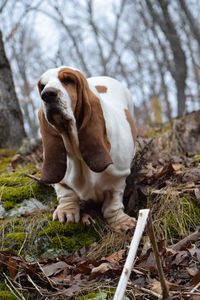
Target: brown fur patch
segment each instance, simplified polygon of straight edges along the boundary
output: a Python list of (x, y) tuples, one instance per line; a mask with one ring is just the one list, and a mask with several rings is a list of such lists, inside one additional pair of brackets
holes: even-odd
[(99, 93), (106, 93), (107, 91), (107, 87), (106, 86), (96, 85), (95, 87)]
[[(84, 160), (90, 169), (96, 172), (100, 172), (104, 170), (108, 165), (112, 163), (112, 160), (109, 154), (111, 146), (109, 141), (107, 135), (104, 117), (99, 98), (89, 89), (88, 83), (86, 79), (81, 72), (68, 68), (64, 68), (60, 70), (60, 71), (58, 76), (63, 85), (66, 85), (66, 89), (72, 95), (73, 99), (71, 99), (73, 104), (74, 115), (76, 119), (76, 123), (78, 131), (79, 145), (80, 151)], [(69, 90), (70, 84), (72, 91)]]
[(135, 125), (133, 120), (128, 110), (126, 109), (125, 108), (125, 112), (127, 120), (130, 126), (132, 135), (133, 137), (134, 143), (136, 143), (136, 139), (137, 135)]
[(42, 168), (41, 181), (42, 181), (49, 184), (53, 183), (57, 183), (61, 181), (63, 178), (65, 174), (66, 170), (66, 157), (67, 155), (65, 147), (62, 138), (58, 132), (48, 123), (44, 115), (43, 109), (41, 107), (38, 113), (38, 114), (38, 115), (40, 123), (40, 129), (42, 137), (44, 155), (44, 159)]
[(77, 100), (76, 79), (73, 73), (71, 75), (68, 71), (67, 73), (65, 68), (64, 68), (59, 72), (58, 77), (61, 82), (63, 86), (66, 90), (71, 100), (71, 104), (73, 113), (75, 112), (76, 104), (77, 104)]

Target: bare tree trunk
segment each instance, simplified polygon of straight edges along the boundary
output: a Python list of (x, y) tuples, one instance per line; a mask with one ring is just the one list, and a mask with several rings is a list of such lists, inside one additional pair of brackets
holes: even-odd
[[(148, 42), (152, 50), (155, 60), (156, 64), (157, 64), (160, 75), (161, 83), (162, 93), (164, 97), (164, 101), (166, 106), (166, 111), (165, 113), (169, 121), (172, 117), (172, 112), (171, 107), (168, 96), (168, 89), (165, 80), (165, 74), (166, 66), (164, 65), (166, 64), (168, 66), (166, 51), (165, 47), (163, 46), (159, 37), (157, 33), (156, 34), (155, 24), (149, 24), (148, 22), (148, 18), (147, 18), (142, 5), (139, 11), (139, 13), (143, 20), (144, 24), (146, 28), (151, 28), (153, 34), (156, 38), (158, 42), (155, 44), (147, 34), (147, 36)], [(165, 64), (163, 62), (163, 58), (159, 58), (158, 51), (158, 45), (161, 51), (164, 58), (165, 58)]]
[(179, 116), (184, 114), (185, 110), (185, 104), (186, 100), (185, 91), (186, 86), (187, 70), (186, 57), (183, 49), (182, 48), (181, 41), (177, 32), (174, 24), (169, 13), (168, 8), (169, 0), (158, 0), (156, 1), (162, 11), (162, 17), (157, 13), (151, 1), (152, 0), (146, 0), (146, 3), (153, 20), (157, 23), (165, 35), (170, 45), (171, 50), (173, 55), (174, 66), (169, 70), (176, 84), (177, 94), (177, 100), (178, 104), (177, 108)]
[(190, 26), (191, 31), (194, 37), (198, 43), (200, 49), (200, 30), (199, 26), (197, 22), (193, 16), (189, 8), (188, 7), (188, 3), (187, 5), (185, 0), (178, 0), (178, 2), (181, 8), (184, 12), (185, 16), (186, 16)]
[(12, 74), (8, 60), (6, 56), (3, 43), (1, 30), (0, 33), (0, 148), (16, 148), (20, 146), (24, 137), (25, 137), (25, 133), (23, 125), (23, 120), (22, 115), (18, 101), (15, 91)]

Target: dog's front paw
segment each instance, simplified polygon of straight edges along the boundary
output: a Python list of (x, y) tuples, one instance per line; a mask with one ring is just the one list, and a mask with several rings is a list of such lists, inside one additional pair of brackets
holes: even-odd
[(136, 219), (127, 215), (128, 214), (123, 213), (123, 216), (119, 219), (117, 221), (113, 221), (113, 222), (109, 224), (112, 229), (117, 232), (125, 232), (130, 229), (133, 229), (135, 227), (136, 223)]
[(71, 203), (73, 204), (59, 205), (57, 208), (54, 212), (53, 215), (53, 221), (58, 220), (63, 224), (66, 223), (78, 223), (80, 220), (80, 212), (79, 204), (77, 203)]

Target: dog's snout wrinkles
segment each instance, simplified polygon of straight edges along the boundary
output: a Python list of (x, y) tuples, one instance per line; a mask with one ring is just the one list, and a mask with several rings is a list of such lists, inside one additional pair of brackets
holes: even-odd
[(44, 89), (44, 90), (41, 95), (41, 99), (42, 98), (44, 102), (49, 103), (53, 102), (56, 98), (58, 93), (57, 89), (53, 88), (48, 88)]

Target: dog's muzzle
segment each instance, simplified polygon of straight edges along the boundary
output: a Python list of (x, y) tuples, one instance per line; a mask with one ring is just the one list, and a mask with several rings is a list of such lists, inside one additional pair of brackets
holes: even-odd
[(48, 87), (50, 88), (46, 88), (42, 91), (41, 96), (42, 99), (45, 103), (50, 104), (55, 102), (57, 98), (58, 94), (58, 90), (54, 88)]

